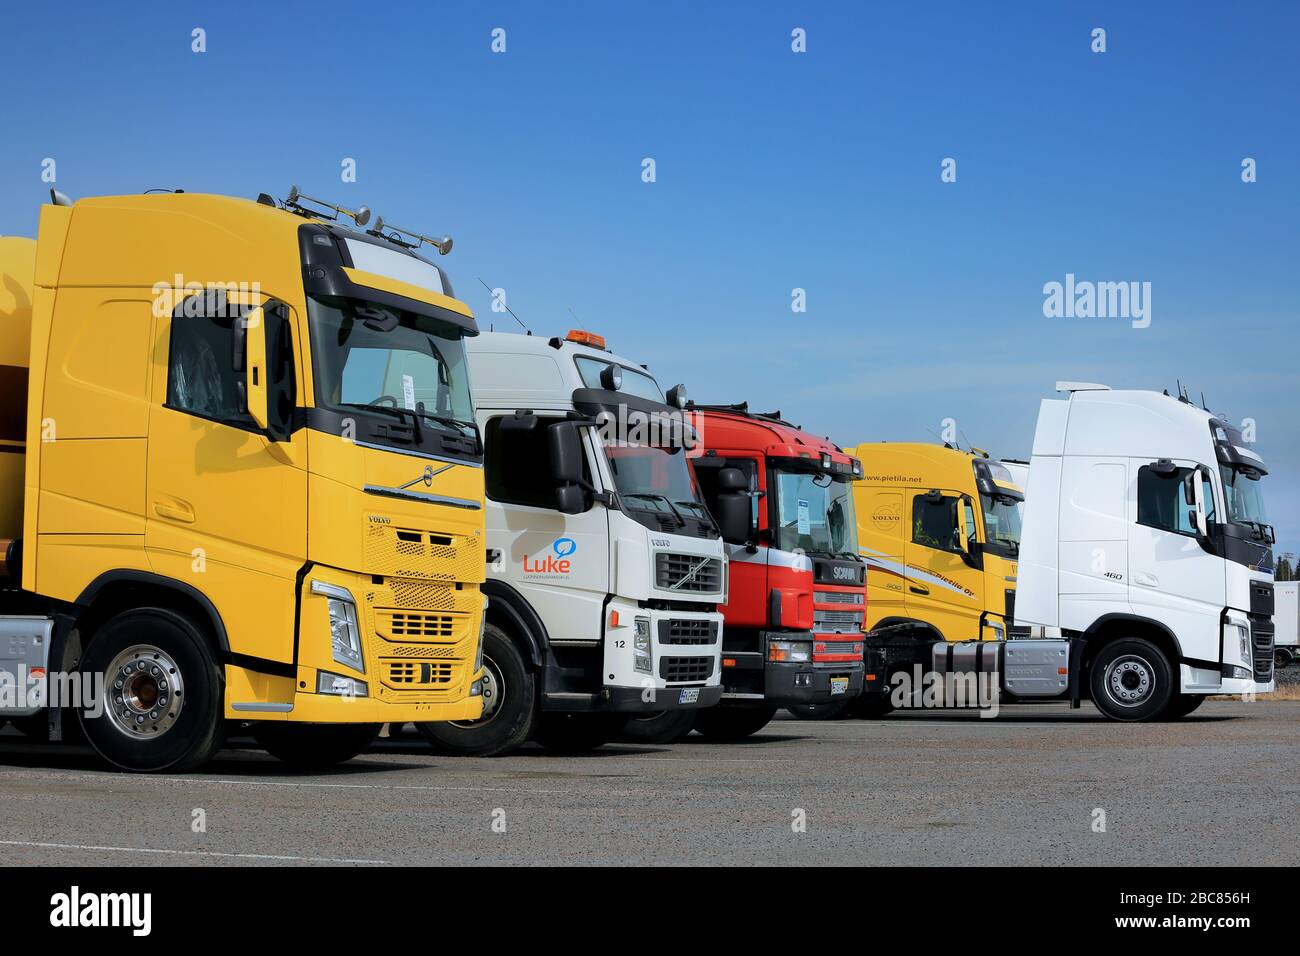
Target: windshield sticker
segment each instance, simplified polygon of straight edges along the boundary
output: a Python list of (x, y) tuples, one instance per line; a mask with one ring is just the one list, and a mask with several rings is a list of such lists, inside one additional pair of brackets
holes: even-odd
[(415, 410), (416, 406), (414, 382), (413, 377), (409, 374), (402, 374), (402, 385), (404, 406), (409, 410)]
[(797, 503), (797, 530), (800, 535), (807, 535), (811, 533), (810, 510), (808, 501), (800, 498)]

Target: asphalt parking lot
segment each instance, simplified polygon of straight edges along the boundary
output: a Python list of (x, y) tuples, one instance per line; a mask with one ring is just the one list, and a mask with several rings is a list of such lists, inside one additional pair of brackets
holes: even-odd
[(557, 756), (532, 745), (509, 758), (482, 759), (438, 757), (415, 735), (377, 742), (371, 752), (328, 774), (298, 775), (258, 751), (227, 749), (203, 772), (178, 776), (133, 776), (106, 771), (88, 751), (31, 745), (9, 728), (0, 737), (0, 863), (13, 865), (394, 864), (896, 864), (1297, 865), (1296, 808), (1300, 806), (1300, 701), (1211, 701), (1183, 722), (1125, 725), (1105, 721), (1090, 706), (1071, 712), (1064, 705), (1009, 706), (993, 721), (967, 713), (913, 712), (873, 722), (778, 719), (744, 744), (711, 744), (696, 735), (669, 747), (612, 744), (581, 756)]

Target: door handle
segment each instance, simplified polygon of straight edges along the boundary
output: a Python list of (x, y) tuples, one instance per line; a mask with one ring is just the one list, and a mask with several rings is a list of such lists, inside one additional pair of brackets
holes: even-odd
[(929, 595), (929, 589), (923, 586), (913, 585), (909, 585), (909, 590), (920, 595)]
[(1134, 580), (1137, 584), (1149, 587), (1158, 587), (1158, 578), (1154, 575), (1144, 572), (1136, 572), (1134, 575)]
[(154, 510), (157, 515), (164, 518), (189, 523), (194, 522), (195, 518), (193, 507), (187, 502), (177, 499), (168, 502), (155, 500), (154, 505)]

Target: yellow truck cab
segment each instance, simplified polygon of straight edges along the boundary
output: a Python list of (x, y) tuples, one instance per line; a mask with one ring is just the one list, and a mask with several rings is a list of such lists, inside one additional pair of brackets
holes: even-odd
[(363, 750), (382, 724), (478, 718), (485, 568), (482, 444), (474, 419), (463, 339), (478, 333), (469, 307), (455, 299), (444, 271), (414, 250), (427, 242), (446, 252), (451, 244), (383, 226), (363, 232), (370, 215), (312, 201), (293, 188), (285, 201), (174, 193), (56, 201), (42, 208), (38, 240), (0, 238), (0, 379), (6, 411), (0, 462), (0, 544), (5, 556), (0, 604), (0, 682), (20, 692), (0, 695), (0, 714), (39, 736), (62, 739), (73, 710), (88, 740), (106, 760), (129, 770), (185, 769), (208, 760), (233, 722), (246, 723), (260, 744), (280, 758), (303, 764), (337, 763)]
[(919, 663), (929, 667), (934, 641), (1005, 640), (1013, 615), (1023, 493), (1004, 466), (983, 453), (924, 443), (873, 443), (844, 449), (862, 462), (864, 475), (854, 486), (860, 550), (867, 563), (868, 672), (871, 677), (859, 709), (869, 711), (874, 707), (871, 697), (888, 689), (890, 672)]

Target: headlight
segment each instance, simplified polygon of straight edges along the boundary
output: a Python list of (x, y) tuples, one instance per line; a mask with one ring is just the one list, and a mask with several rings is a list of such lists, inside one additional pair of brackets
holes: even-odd
[(768, 660), (775, 662), (788, 662), (801, 663), (812, 662), (812, 643), (807, 641), (771, 640), (768, 647)]
[(1250, 630), (1248, 625), (1233, 621), (1226, 623), (1226, 627), (1235, 629), (1238, 633), (1239, 653), (1239, 659), (1248, 666), (1253, 667), (1253, 659), (1250, 636)]
[(325, 671), (319, 671), (317, 691), (322, 694), (347, 697), (368, 697), (368, 686), (366, 682), (353, 678), (335, 674)]
[(317, 581), (312, 581), (312, 592), (327, 597), (333, 658), (337, 662), (364, 672), (364, 667), (355, 601), (350, 592), (343, 588)]
[(653, 675), (653, 655), (650, 630), (650, 619), (642, 617), (636, 617), (634, 623), (634, 670)]

